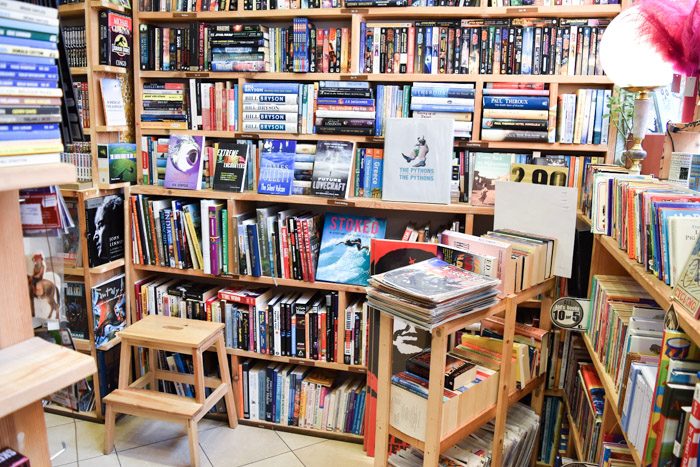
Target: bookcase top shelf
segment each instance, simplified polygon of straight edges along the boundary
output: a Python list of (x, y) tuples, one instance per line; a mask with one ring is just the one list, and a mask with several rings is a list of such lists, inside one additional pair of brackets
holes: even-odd
[(312, 19), (349, 19), (354, 15), (358, 15), (368, 20), (379, 19), (401, 20), (406, 19), (428, 19), (497, 18), (540, 17), (571, 18), (583, 17), (590, 18), (602, 18), (613, 17), (620, 13), (621, 9), (620, 5), (583, 5), (585, 6), (527, 7), (392, 7), (298, 9), (244, 11), (188, 12), (139, 12), (138, 16), (141, 21), (187, 21), (246, 20), (285, 21), (298, 17), (306, 17)]
[(5, 167), (0, 169), (0, 191), (6, 191), (33, 188), (76, 182), (76, 169), (74, 165), (66, 163), (59, 163), (57, 164), (45, 164), (33, 166)]
[(238, 193), (210, 190), (177, 190), (151, 185), (136, 185), (131, 188), (131, 194), (140, 194), (156, 196), (206, 198), (219, 199), (231, 199), (235, 201), (267, 202), (274, 203), (302, 204), (312, 206), (330, 206), (342, 208), (349, 207), (368, 209), (408, 211), (413, 212), (433, 212), (461, 214), (493, 215), (494, 208), (490, 206), (473, 206), (468, 204), (460, 203), (445, 205), (384, 201), (373, 198), (363, 198), (333, 199), (314, 196), (300, 195), (281, 196), (260, 194), (251, 192)]

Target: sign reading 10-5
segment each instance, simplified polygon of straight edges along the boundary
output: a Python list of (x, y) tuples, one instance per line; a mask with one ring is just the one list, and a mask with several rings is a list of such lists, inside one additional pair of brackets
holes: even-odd
[(586, 330), (588, 322), (588, 316), (590, 308), (590, 301), (585, 299), (581, 299), (566, 297), (561, 297), (552, 304), (551, 311), (551, 319), (553, 324), (560, 328), (571, 330)]

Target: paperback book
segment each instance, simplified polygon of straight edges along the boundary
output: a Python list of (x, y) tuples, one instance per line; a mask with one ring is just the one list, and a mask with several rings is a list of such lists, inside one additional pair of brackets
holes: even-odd
[(125, 275), (121, 274), (97, 285), (92, 288), (93, 318), (95, 342), (96, 346), (100, 347), (116, 337), (117, 332), (123, 330), (126, 324), (126, 314)]
[(312, 185), (312, 194), (319, 196), (335, 198), (346, 198), (349, 190), (349, 179), (353, 156), (353, 144), (349, 142), (337, 141), (319, 141), (317, 145), (315, 158), (313, 166)]
[(294, 140), (264, 140), (260, 158), (260, 171), (258, 185), (258, 193), (262, 194), (281, 195), (291, 195), (294, 178), (294, 164), (297, 142)]
[(169, 140), (165, 176), (165, 188), (196, 190), (200, 189), (201, 185), (203, 166), (203, 157), (202, 153), (204, 145), (204, 137), (200, 136), (180, 135), (171, 135)]
[(108, 78), (100, 78), (101, 93), (102, 97), (105, 121), (108, 126), (123, 126), (127, 125), (125, 106), (122, 91), (121, 83), (118, 79)]
[(85, 201), (89, 267), (95, 267), (124, 257), (124, 200), (122, 194), (118, 194), (89, 199)]
[(242, 192), (245, 184), (248, 154), (250, 146), (245, 144), (229, 143), (220, 143), (216, 155), (216, 162), (213, 183), (213, 189), (218, 190), (236, 192)]

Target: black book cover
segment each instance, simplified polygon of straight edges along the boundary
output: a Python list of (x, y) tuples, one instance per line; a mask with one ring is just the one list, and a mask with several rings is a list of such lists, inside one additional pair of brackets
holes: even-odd
[(66, 312), (65, 313), (71, 333), (74, 338), (85, 339), (89, 339), (87, 315), (87, 307), (85, 291), (85, 286), (83, 282), (71, 281), (66, 280), (64, 286), (64, 292)]
[(123, 67), (129, 67), (132, 59), (132, 20), (130, 17), (106, 10), (102, 10), (99, 16), (99, 36), (100, 64)]
[(216, 154), (216, 161), (214, 174), (213, 187), (216, 190), (236, 192), (242, 192), (245, 181), (245, 171), (247, 163), (247, 158), (248, 146), (244, 144), (228, 143), (220, 143), (218, 151)]
[(274, 398), (273, 383), (274, 373), (272, 367), (268, 366), (265, 370), (265, 420), (269, 422), (273, 422), (273, 396)]
[(95, 267), (124, 257), (124, 203), (122, 194), (93, 198), (85, 201), (89, 267)]

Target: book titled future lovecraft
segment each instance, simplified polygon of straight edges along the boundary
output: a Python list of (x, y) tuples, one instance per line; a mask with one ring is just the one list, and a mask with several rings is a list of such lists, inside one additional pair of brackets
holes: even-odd
[(204, 145), (204, 137), (200, 136), (180, 135), (171, 135), (169, 140), (166, 167), (164, 187), (168, 188), (177, 189), (200, 190), (201, 186), (203, 163), (202, 153)]
[(258, 186), (258, 193), (264, 194), (281, 195), (291, 195), (294, 178), (294, 164), (296, 149), (296, 141), (292, 140), (264, 140), (263, 147), (260, 157), (260, 170)]
[(372, 217), (347, 215), (334, 213), (327, 213), (325, 218), (316, 274), (316, 280), (330, 282), (367, 286), (370, 275), (370, 243), (372, 238), (384, 238), (386, 233), (386, 220)]
[(118, 194), (89, 199), (85, 201), (89, 267), (95, 267), (124, 257), (124, 202), (122, 194)]
[(451, 165), (454, 140), (454, 119), (423, 119), (402, 118), (387, 120), (384, 151), (382, 199), (392, 201), (400, 201), (445, 204), (450, 204)]
[(353, 144), (350, 142), (332, 141), (318, 141), (313, 168), (312, 183), (312, 193), (315, 195), (336, 198), (346, 198), (348, 191), (349, 179), (353, 155)]
[(92, 287), (91, 293), (93, 306), (93, 316), (95, 343), (97, 347), (104, 345), (115, 337), (117, 332), (124, 329), (126, 322), (125, 275), (121, 274)]
[(213, 184), (213, 189), (218, 190), (236, 192), (243, 192), (244, 184), (246, 177), (246, 170), (249, 145), (244, 144), (228, 143), (221, 143), (216, 154), (216, 163)]
[(126, 115), (121, 83), (118, 79), (108, 78), (101, 78), (100, 82), (105, 121), (108, 126), (123, 126), (127, 125)]

